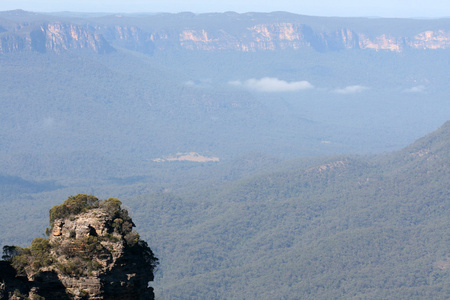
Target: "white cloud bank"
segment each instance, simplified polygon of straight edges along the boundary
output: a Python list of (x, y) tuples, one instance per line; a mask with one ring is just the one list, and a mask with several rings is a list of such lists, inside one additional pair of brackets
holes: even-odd
[(426, 87), (422, 85), (420, 85), (407, 89), (405, 89), (404, 92), (409, 93), (419, 93), (425, 91)]
[(315, 88), (312, 84), (307, 81), (303, 81), (289, 82), (277, 79), (277, 78), (266, 77), (261, 79), (250, 79), (243, 82), (239, 81), (230, 81), (229, 84), (237, 86), (242, 86), (249, 89), (260, 92), (291, 92), (309, 89)]
[(369, 87), (358, 85), (351, 85), (353, 86), (348, 86), (344, 88), (340, 89), (336, 89), (333, 91), (334, 93), (343, 94), (353, 94), (362, 92), (369, 89)]

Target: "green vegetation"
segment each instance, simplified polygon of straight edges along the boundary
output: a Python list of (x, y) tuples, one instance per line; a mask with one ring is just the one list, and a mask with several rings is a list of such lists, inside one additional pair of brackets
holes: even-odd
[(70, 243), (60, 246), (56, 249), (58, 254), (66, 256), (68, 258), (79, 257), (82, 259), (87, 261), (92, 259), (96, 256), (100, 254), (105, 251), (104, 247), (101, 244), (98, 238), (93, 236), (87, 236), (89, 237), (84, 237), (74, 240)]
[[(6, 246), (3, 259), (11, 260), (20, 274), (36, 266), (49, 266), (74, 276), (92, 273), (99, 267), (91, 257), (98, 254), (106, 257), (114, 250), (101, 243), (120, 242), (117, 232), (123, 235), (128, 248), (146, 253), (150, 267), (155, 265), (154, 255), (135, 232), (128, 212), (115, 197), (101, 202), (89, 193), (105, 198), (110, 194), (127, 200), (142, 237), (150, 241), (163, 263), (154, 288), (161, 298), (242, 299), (331, 299), (335, 298), (374, 299), (449, 299), (449, 188), (449, 122), (440, 130), (399, 152), (374, 156), (341, 155), (345, 153), (370, 154), (396, 150), (435, 128), (450, 117), (448, 50), (410, 51), (405, 52), (344, 50), (318, 53), (314, 48), (283, 52), (157, 51), (146, 38), (139, 44), (117, 41), (107, 29), (119, 25), (163, 32), (170, 28), (185, 28), (190, 21), (215, 33), (234, 14), (202, 16), (181, 14), (167, 16), (79, 19), (77, 23), (95, 23), (105, 30), (105, 37), (117, 48), (117, 52), (104, 55), (72, 50), (59, 53), (13, 53), (0, 55), (0, 92), (2, 103), (0, 114), (0, 228), (0, 245), (15, 244), (23, 247)], [(374, 20), (313, 18), (275, 13), (242, 15), (226, 29), (235, 32), (253, 22), (264, 24), (300, 20), (311, 28), (324, 28), (332, 33), (345, 27), (375, 34), (415, 33), (433, 29), (448, 31), (450, 20)], [(70, 261), (56, 265), (44, 253), (50, 246), (40, 239), (25, 247), (48, 222), (45, 216), (51, 206), (49, 234), (55, 220), (104, 206), (111, 218), (112, 232), (100, 237), (76, 238), (76, 231), (69, 233), (74, 245), (61, 248)], [(228, 83), (270, 77), (291, 82), (306, 80), (315, 86), (312, 90), (287, 93), (258, 93)], [(152, 159), (187, 151), (220, 157), (221, 162), (210, 164), (182, 163), (156, 163)], [(23, 21), (10, 18), (0, 18), (1, 28), (20, 27)], [(368, 87), (360, 93), (340, 94), (335, 91), (353, 85)], [(57, 200), (79, 192), (86, 193), (70, 197), (63, 205)], [(54, 17), (70, 24), (74, 19)]]
[(53, 224), (56, 219), (63, 219), (68, 217), (71, 215), (76, 215), (80, 213), (85, 212), (89, 209), (91, 209), (99, 206), (99, 199), (91, 195), (79, 194), (78, 195), (69, 197), (64, 203), (60, 205), (56, 205), (51, 208), (49, 212), (49, 221), (52, 229), (53, 228)]
[[(280, 165), (279, 169), (200, 192), (179, 196), (166, 193), (140, 196), (131, 201), (139, 214), (133, 217), (141, 224), (146, 221), (148, 230), (143, 232), (164, 262), (161, 267), (164, 277), (156, 279), (155, 286), (164, 286), (162, 297), (185, 298), (203, 297), (236, 299), (251, 298), (269, 298), (275, 293), (279, 299), (301, 298), (306, 299), (362, 298), (377, 299), (431, 298), (444, 299), (449, 297), (450, 263), (449, 217), (450, 207), (448, 184), (450, 177), (449, 143), (450, 121), (442, 128), (401, 151), (376, 157), (335, 157), (307, 163), (294, 161)], [(147, 211), (161, 217), (148, 219)]]
[(113, 221), (112, 226), (116, 231), (122, 235), (124, 235), (126, 240), (130, 245), (134, 244), (134, 239), (129, 236), (137, 236), (137, 239), (139, 239), (139, 234), (132, 232), (132, 228), (134, 225), (129, 215), (127, 210), (120, 207), (122, 203), (119, 199), (115, 198), (109, 198), (100, 203), (100, 207), (104, 208), (108, 213)]
[(127, 210), (121, 208), (122, 202), (116, 198), (109, 198), (103, 201), (99, 201), (97, 197), (91, 195), (79, 194), (78, 195), (69, 197), (63, 204), (53, 206), (49, 212), (50, 228), (45, 232), (49, 233), (53, 227), (55, 219), (62, 219), (82, 213), (94, 208), (103, 208), (110, 216), (112, 220), (112, 227), (120, 234), (126, 235), (131, 233), (133, 224)]
[(51, 246), (48, 240), (44, 238), (37, 238), (32, 241), (31, 246), (30, 254), (33, 256), (33, 263), (32, 265), (35, 270), (44, 267), (51, 265), (53, 261), (50, 255), (50, 252)]
[(64, 274), (75, 277), (92, 275), (92, 271), (98, 271), (102, 266), (95, 257), (102, 255), (110, 256), (111, 254), (100, 242), (97, 237), (90, 236), (77, 239), (70, 243), (62, 245), (55, 245), (56, 254), (66, 257), (68, 259), (63, 263), (57, 263), (56, 267)]
[[(437, 131), (398, 152), (375, 156), (339, 156), (290, 161), (280, 161), (254, 154), (253, 159), (261, 167), (253, 169), (249, 166), (250, 156), (234, 162), (226, 168), (217, 165), (202, 169), (194, 167), (184, 170), (185, 174), (196, 174), (183, 182), (164, 186), (172, 189), (129, 198), (127, 202), (134, 211), (133, 219), (139, 223), (142, 236), (153, 244), (156, 254), (164, 260), (160, 268), (164, 276), (157, 277), (154, 285), (160, 296), (178, 298), (268, 298), (275, 293), (282, 298), (378, 298), (387, 299), (410, 298), (446, 298), (450, 293), (447, 283), (450, 279), (449, 266), (450, 261), (449, 224), (450, 203), (448, 199), (449, 165), (449, 122)], [(74, 241), (74, 246), (63, 249), (71, 261), (55, 265), (61, 272), (75, 276), (88, 275), (99, 268), (91, 253), (108, 256), (112, 249), (100, 246), (102, 239), (93, 237)], [(98, 207), (104, 207), (111, 219), (111, 228), (124, 234), (129, 247), (138, 253), (147, 253), (148, 261), (155, 266), (154, 255), (131, 229), (132, 225), (127, 211), (122, 209), (118, 198), (98, 202)], [(67, 199), (81, 212), (87, 207), (86, 195), (78, 195)], [(32, 263), (31, 249), (26, 248), (17, 261), (18, 265)], [(116, 236), (109, 234), (102, 238), (106, 241), (118, 241)], [(6, 257), (21, 249), (9, 248)], [(140, 190), (140, 184), (129, 186)]]
[[(29, 248), (23, 248), (25, 249), (20, 248), (15, 254), (15, 256), (9, 257), (8, 260), (11, 261), (11, 264), (17, 272), (18, 275), (26, 275), (25, 269), (29, 264), (29, 258), (31, 258), (31, 252)], [(7, 247), (9, 246), (4, 246)]]
[(31, 242), (31, 246), (23, 249), (19, 247), (13, 246), (3, 246), (3, 254), (2, 258), (11, 262), (11, 264), (16, 270), (19, 275), (26, 275), (27, 267), (34, 271), (37, 271), (42, 268), (50, 266), (53, 262), (53, 259), (50, 253), (51, 246), (48, 240), (44, 238), (36, 238)]

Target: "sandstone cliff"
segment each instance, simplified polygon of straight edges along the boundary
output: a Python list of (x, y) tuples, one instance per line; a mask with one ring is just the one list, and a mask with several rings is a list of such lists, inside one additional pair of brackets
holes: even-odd
[[(208, 30), (208, 28), (196, 29), (184, 29), (168, 34), (164, 31), (147, 32), (147, 40), (151, 40), (155, 45), (150, 49), (168, 50), (176, 44), (177, 48), (188, 50), (216, 51), (229, 50), (247, 52), (287, 50), (297, 50), (303, 48), (311, 48), (319, 52), (334, 51), (347, 49), (376, 50), (385, 50), (401, 52), (407, 49), (450, 49), (450, 31), (441, 29), (422, 31), (411, 36), (390, 34), (370, 35), (347, 28), (343, 28), (333, 31), (316, 31), (306, 24), (281, 22), (283, 23), (273, 23), (257, 24), (244, 28), (237, 34), (228, 33), (226, 26), (219, 30)], [(116, 35), (116, 39), (120, 40), (124, 37)], [(121, 31), (121, 26), (115, 29)], [(140, 36), (146, 36), (142, 32)], [(128, 42), (131, 37), (127, 37)]]
[(336, 51), (354, 49), (372, 51), (383, 51), (402, 52), (408, 50), (433, 50), (450, 48), (450, 21), (446, 19), (440, 20), (414, 20), (322, 18), (308, 17), (284, 13), (260, 14), (239, 14), (233, 13), (196, 15), (187, 13), (181, 14), (165, 14), (142, 17), (126, 17), (119, 15), (93, 19), (72, 19), (40, 17), (24, 12), (16, 12), (13, 16), (7, 15), (8, 21), (3, 20), (0, 12), (0, 54), (23, 51), (56, 52), (71, 50), (87, 50), (102, 54), (113, 52), (117, 48), (122, 48), (152, 55), (156, 51), (186, 50), (191, 51), (235, 51), (246, 52), (312, 49), (319, 52)]
[(96, 53), (109, 53), (115, 50), (113, 49), (101, 34), (96, 33), (89, 28), (72, 22), (64, 21), (44, 16), (36, 19), (37, 14), (33, 14), (21, 11), (14, 11), (6, 14), (7, 19), (3, 21), (0, 14), (0, 54), (28, 51), (41, 52), (39, 53), (51, 52), (58, 53), (69, 50), (85, 50), (92, 51)]
[(149, 247), (132, 229), (134, 225), (126, 210), (120, 208), (120, 201), (113, 198), (101, 202), (95, 197), (88, 195), (77, 195), (68, 199), (64, 204), (53, 207), (50, 211), (49, 239), (38, 238), (33, 241), (30, 247), (23, 249), (11, 246), (4, 246), (4, 259), (0, 274), (0, 299), (24, 299), (28, 297), (32, 299), (76, 299), (154, 299), (153, 289), (147, 283), (153, 280), (153, 274), (157, 261)]

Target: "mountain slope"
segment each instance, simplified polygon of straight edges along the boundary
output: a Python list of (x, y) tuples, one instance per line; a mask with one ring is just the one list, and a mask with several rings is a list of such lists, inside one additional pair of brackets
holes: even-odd
[[(158, 245), (156, 251), (162, 262), (162, 273), (157, 282), (163, 296), (186, 299), (194, 297), (243, 299), (242, 298), (298, 298), (324, 299), (335, 298), (375, 298), (392, 299), (416, 297), (445, 299), (449, 297), (450, 261), (450, 224), (448, 218), (450, 208), (448, 183), (450, 179), (448, 150), (450, 129), (447, 122), (442, 128), (401, 151), (371, 160), (360, 157), (339, 157), (305, 169), (272, 173), (240, 181), (220, 189), (189, 197), (178, 198), (165, 195), (141, 196), (133, 201), (134, 210), (139, 212), (136, 218), (148, 228), (152, 228), (152, 244)], [(434, 148), (432, 169), (423, 156), (411, 156), (411, 149), (418, 151)], [(145, 211), (151, 211), (162, 218), (153, 220), (146, 217)], [(398, 163), (393, 169), (391, 162)]]

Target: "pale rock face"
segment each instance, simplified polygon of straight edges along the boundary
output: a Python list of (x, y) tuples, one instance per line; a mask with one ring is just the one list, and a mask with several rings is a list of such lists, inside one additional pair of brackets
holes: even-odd
[(58, 237), (62, 235), (62, 228), (64, 225), (63, 221), (61, 220), (56, 220), (54, 224), (54, 226), (51, 235), (53, 237)]
[[(399, 36), (394, 36), (386, 34), (382, 34), (374, 37), (369, 37), (363, 33), (357, 33), (345, 28), (332, 33), (312, 32), (306, 25), (287, 23), (280, 23), (278, 24), (262, 24), (253, 26), (248, 28), (239, 36), (228, 34), (223, 30), (220, 34), (214, 35), (205, 30), (185, 30), (180, 33), (178, 41), (180, 47), (189, 50), (217, 51), (222, 50), (231, 50), (247, 52), (264, 51), (272, 51), (290, 49), (296, 50), (301, 48), (310, 47), (317, 45), (321, 45), (322, 50), (330, 51), (342, 49), (360, 49), (367, 50), (401, 52), (407, 48), (422, 49), (446, 49), (450, 48), (450, 32), (446, 32), (442, 30), (436, 32), (430, 31), (420, 33), (413, 37)], [(163, 50), (168, 48), (161, 45), (158, 49)], [(158, 38), (151, 39), (158, 44)], [(153, 38), (156, 33), (152, 33)]]
[(359, 37), (360, 42), (359, 45), (361, 49), (385, 50), (388, 50), (397, 52), (401, 52), (403, 49), (403, 43), (399, 40), (394, 37), (389, 36), (384, 34), (380, 36), (378, 36), (374, 39), (370, 39), (363, 34), (360, 34)]
[(89, 49), (99, 53), (107, 50), (107, 42), (100, 35), (88, 30), (84, 27), (71, 24), (58, 23), (51, 23), (46, 26), (42, 26), (41, 29), (45, 35), (45, 41), (46, 49), (51, 49), (57, 52), (70, 49)]
[(438, 32), (432, 31), (426, 31), (419, 34), (415, 36), (413, 40), (410, 44), (412, 48), (421, 49), (446, 49), (450, 48), (450, 33), (443, 30), (436, 31)]
[[(80, 295), (78, 299), (82, 299), (81, 295), (88, 295), (89, 299), (105, 299), (103, 295), (108, 294), (108, 299), (153, 299), (153, 293), (151, 288), (147, 288), (147, 283), (153, 279), (153, 272), (145, 267), (145, 262), (140, 260), (139, 256), (134, 256), (129, 253), (129, 248), (120, 233), (112, 227), (114, 220), (100, 207), (81, 214), (63, 219), (55, 220), (52, 232), (49, 239), (53, 243), (58, 243), (57, 250), (51, 250), (59, 263), (70, 263), (71, 258), (58, 253), (58, 249), (70, 247), (76, 240), (91, 237), (95, 237), (101, 240), (101, 245), (105, 250), (91, 259), (99, 265), (98, 270), (91, 271), (87, 276), (70, 276), (59, 273), (58, 278), (68, 291), (74, 295)], [(75, 248), (75, 252), (84, 250)]]
[(38, 28), (28, 24), (23, 25), (25, 32), (20, 32), (23, 28), (19, 27), (14, 30), (4, 33), (0, 37), (0, 54), (23, 51), (52, 52), (58, 53), (69, 50), (78, 49), (80, 50), (85, 49), (99, 53), (108, 53), (114, 50), (107, 42), (102, 35), (94, 32), (83, 26), (58, 22), (41, 24)]
[(84, 214), (80, 215), (72, 220), (70, 218), (65, 220), (55, 220), (51, 237), (50, 235), (50, 240), (54, 240), (57, 236), (58, 237), (62, 236), (66, 238), (73, 237), (78, 238), (90, 236), (97, 236), (104, 237), (108, 232), (107, 223), (112, 221), (102, 210), (98, 209), (94, 209)]
[[(148, 34), (159, 50), (166, 50), (177, 44), (181, 49), (192, 50), (212, 51), (229, 50), (248, 52), (265, 51), (272, 51), (290, 49), (296, 50), (301, 48), (310, 47), (320, 51), (331, 51), (345, 49), (356, 49), (382, 51), (403, 52), (406, 48), (421, 49), (450, 49), (450, 32), (443, 30), (421, 32), (413, 36), (396, 36), (388, 34), (382, 34), (375, 36), (369, 36), (363, 32), (355, 32), (348, 28), (343, 28), (333, 32), (325, 32), (315, 31), (306, 24), (286, 23), (257, 24), (243, 29), (239, 32), (232, 34), (223, 29), (211, 32), (206, 29), (183, 29), (176, 35), (163, 35), (159, 32), (149, 32)], [(173, 43), (166, 44), (167, 39)]]
[(204, 28), (198, 24), (191, 28), (188, 24), (182, 27), (153, 29), (149, 27), (141, 28), (136, 25), (83, 25), (54, 21), (42, 24), (38, 26), (25, 23), (18, 23), (13, 27), (5, 29), (0, 26), (0, 54), (5, 53), (25, 51), (50, 52), (59, 52), (71, 50), (87, 50), (99, 53), (107, 53), (115, 51), (111, 44), (128, 49), (150, 54), (155, 51), (176, 50), (182, 49), (192, 51), (233, 51), (252, 52), (261, 51), (296, 50), (303, 48), (312, 48), (320, 52), (347, 49), (359, 49), (369, 51), (384, 51), (401, 52), (407, 49), (450, 49), (450, 30), (437, 28), (409, 35), (382, 33), (375, 35), (345, 27), (331, 31), (314, 29), (306, 24), (298, 23), (294, 21), (284, 22), (277, 19), (273, 22), (259, 23), (243, 19), (242, 25), (236, 20), (236, 28), (221, 27), (215, 26), (213, 30), (205, 24)]
[(180, 40), (181, 42), (186, 41), (190, 41), (207, 43), (212, 41), (208, 36), (207, 32), (204, 30), (203, 30), (199, 32), (195, 30), (185, 30), (187, 31), (183, 31), (180, 35)]

